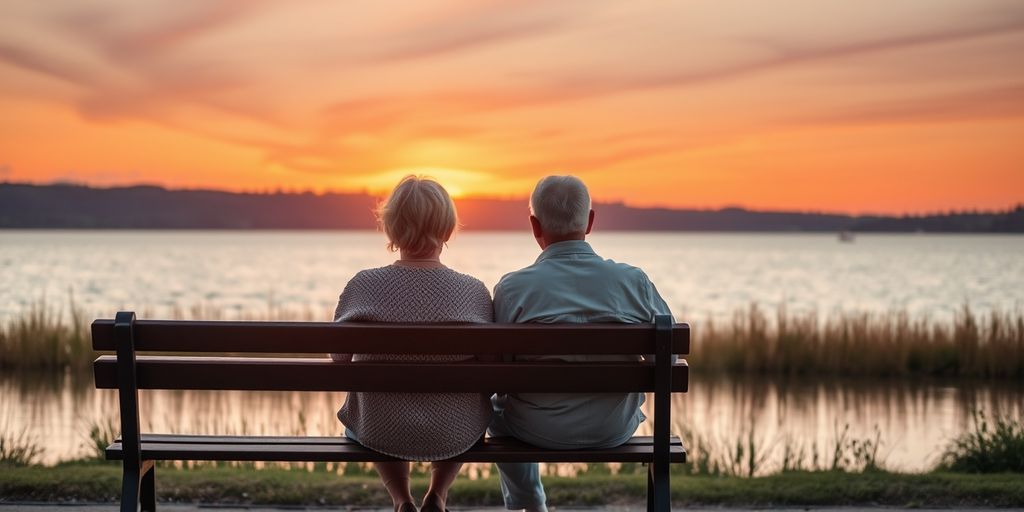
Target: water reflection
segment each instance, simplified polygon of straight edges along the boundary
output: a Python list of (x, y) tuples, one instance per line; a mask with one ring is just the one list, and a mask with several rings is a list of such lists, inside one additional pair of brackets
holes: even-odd
[[(821, 452), (826, 452), (847, 424), (850, 438), (873, 439), (877, 427), (883, 443), (879, 453), (887, 468), (918, 471), (933, 466), (947, 441), (970, 426), (973, 411), (982, 409), (991, 415), (1024, 415), (1024, 384), (977, 381), (944, 382), (904, 380), (775, 380), (699, 375), (692, 376), (690, 393), (676, 396), (672, 405), (673, 432), (690, 431), (716, 445), (731, 446), (751, 433), (768, 458), (766, 469), (779, 466), (785, 444), (804, 446), (808, 456), (813, 445)], [(341, 429), (334, 412), (344, 400), (344, 393), (205, 391), (141, 391), (142, 428), (148, 432), (339, 436)], [(4, 405), (0, 425), (8, 434), (29, 430), (31, 439), (46, 440), (45, 463), (83, 456), (90, 452), (89, 429), (96, 425), (117, 430), (118, 410), (116, 390), (94, 390), (91, 374), (61, 373), (0, 376), (0, 402)], [(639, 434), (651, 434), (650, 420), (641, 425)]]

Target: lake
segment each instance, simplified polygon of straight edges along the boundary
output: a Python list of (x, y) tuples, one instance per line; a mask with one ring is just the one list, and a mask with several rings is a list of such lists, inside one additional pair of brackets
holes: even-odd
[[(978, 311), (1020, 309), (1024, 293), (1024, 236), (965, 235), (858, 235), (854, 243), (840, 243), (834, 234), (745, 234), (597, 233), (589, 240), (602, 256), (642, 267), (651, 277), (678, 319), (695, 323), (710, 316), (723, 317), (754, 302), (770, 308), (784, 303), (792, 311), (890, 311), (895, 309), (946, 320), (966, 303)], [(383, 235), (369, 232), (107, 231), (0, 231), (0, 320), (20, 313), (35, 300), (66, 308), (69, 295), (89, 315), (112, 317), (115, 310), (127, 308), (154, 317), (175, 313), (193, 317), (192, 308), (226, 315), (266, 316), (272, 310), (310, 314), (319, 319), (329, 319), (345, 282), (359, 269), (390, 264), (396, 257), (385, 250)], [(504, 273), (532, 264), (539, 251), (529, 233), (469, 233), (459, 233), (441, 259), (451, 267), (480, 279), (491, 289)]]
[[(601, 255), (641, 267), (648, 273), (680, 321), (689, 321), (697, 333), (703, 320), (725, 318), (753, 303), (796, 311), (841, 312), (898, 310), (944, 323), (966, 304), (978, 312), (1021, 310), (1024, 285), (1024, 237), (983, 235), (858, 235), (852, 244), (826, 234), (741, 234), (597, 233), (590, 241)], [(385, 251), (383, 236), (370, 232), (75, 231), (0, 231), (0, 322), (17, 316), (39, 301), (66, 313), (70, 300), (89, 317), (111, 317), (119, 309), (134, 309), (143, 318), (186, 317), (329, 319), (345, 282), (359, 269), (389, 264), (395, 257)], [(918, 471), (933, 465), (946, 442), (969, 426), (973, 410), (1020, 416), (1024, 412), (1022, 383), (989, 381), (777, 380), (705, 375), (700, 372), (700, 353), (694, 352), (691, 392), (674, 398), (673, 430), (689, 429), (724, 447), (752, 432), (775, 465), (785, 443), (825, 452), (849, 424), (849, 438), (866, 439), (881, 433), (881, 455), (888, 467)], [(343, 393), (267, 393), (143, 391), (144, 429), (152, 431), (336, 435), (341, 429), (333, 414), (344, 399)], [(44, 457), (49, 463), (86, 453), (89, 426), (117, 421), (116, 393), (92, 389), (91, 375), (4, 375), (0, 380), (0, 429), (6, 432), (26, 431), (52, 445)], [(481, 279), (490, 289), (505, 272), (529, 265), (540, 251), (528, 233), (467, 233), (458, 234), (442, 258), (447, 265)], [(650, 422), (641, 426), (641, 434), (650, 432)]]
[[(916, 382), (900, 380), (771, 380), (702, 375), (695, 367), (688, 393), (674, 396), (672, 408), (672, 431), (679, 434), (689, 429), (723, 452), (753, 431), (756, 444), (766, 457), (765, 470), (778, 466), (785, 444), (804, 448), (808, 462), (815, 448), (824, 460), (847, 425), (849, 439), (866, 440), (881, 436), (880, 458), (890, 469), (923, 470), (934, 465), (948, 441), (971, 425), (973, 410), (982, 409), (988, 414), (1024, 415), (1024, 384), (1001, 382)], [(139, 392), (144, 432), (292, 435), (340, 435), (342, 428), (334, 414), (344, 401), (345, 393), (236, 392), (144, 390)], [(0, 377), (1, 429), (14, 434), (27, 427), (32, 438), (47, 441), (46, 463), (88, 454), (88, 432), (93, 425), (118, 425), (117, 390), (95, 390), (90, 375), (66, 375), (6, 375)], [(641, 424), (638, 434), (652, 434), (651, 420)], [(645, 407), (650, 419), (650, 396)]]

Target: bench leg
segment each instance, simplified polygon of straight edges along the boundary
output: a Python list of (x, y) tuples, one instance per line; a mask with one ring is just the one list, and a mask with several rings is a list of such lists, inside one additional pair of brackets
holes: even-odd
[(648, 512), (667, 512), (671, 510), (671, 501), (669, 471), (668, 465), (657, 465), (650, 462), (648, 476)]
[(655, 491), (653, 469), (653, 464), (649, 463), (648, 466), (647, 493), (647, 512), (655, 512)]
[(139, 469), (125, 467), (123, 471), (121, 501), (120, 512), (138, 512), (140, 481)]
[(155, 512), (156, 499), (155, 492), (155, 466), (150, 462), (148, 470), (143, 473), (140, 484), (140, 503), (142, 512)]
[(144, 461), (141, 470), (133, 468), (125, 467), (123, 471), (121, 505), (120, 512), (139, 512), (140, 503), (142, 512), (155, 512), (155, 470), (153, 461)]

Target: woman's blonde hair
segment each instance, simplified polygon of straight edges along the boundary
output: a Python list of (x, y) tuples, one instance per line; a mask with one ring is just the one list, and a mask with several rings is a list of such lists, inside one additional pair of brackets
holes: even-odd
[(388, 249), (392, 251), (402, 250), (411, 255), (422, 255), (431, 252), (444, 244), (456, 229), (457, 223), (457, 215), (455, 205), (446, 190), (436, 181), (427, 177), (409, 175), (402, 179), (387, 199), (378, 206), (377, 213), (378, 222), (389, 239)]

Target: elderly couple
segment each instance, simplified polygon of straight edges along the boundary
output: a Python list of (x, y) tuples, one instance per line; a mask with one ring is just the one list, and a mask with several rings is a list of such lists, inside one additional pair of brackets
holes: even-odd
[[(585, 240), (595, 220), (588, 191), (580, 179), (570, 176), (548, 176), (538, 183), (530, 199), (530, 222), (541, 253), (533, 265), (505, 275), (495, 287), (493, 301), (482, 281), (444, 266), (438, 257), (457, 225), (455, 206), (446, 191), (435, 181), (409, 176), (401, 181), (377, 213), (391, 249), (401, 255), (393, 265), (361, 271), (349, 281), (339, 299), (334, 321), (359, 321), (429, 323), (441, 322), (560, 323), (610, 322), (651, 323), (656, 315), (671, 313), (647, 276), (638, 268), (599, 257)], [(617, 446), (628, 440), (645, 417), (640, 410), (643, 394), (499, 394), (492, 397), (468, 393), (417, 393), (351, 392), (338, 414), (347, 436), (372, 449), (407, 461), (431, 461), (430, 484), (419, 509), (424, 512), (444, 512), (448, 493), (461, 465), (447, 460), (469, 449), (486, 431), (495, 436), (512, 436), (530, 444), (549, 449), (604, 448)], [(498, 465), (506, 508), (546, 511), (546, 500), (537, 463), (503, 463)], [(398, 512), (417, 512), (409, 486), (409, 462), (388, 462), (374, 464)], [(472, 356), (331, 354), (339, 362), (381, 360), (404, 361), (464, 360)], [(574, 356), (580, 360), (632, 356)]]

